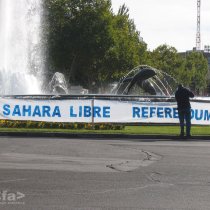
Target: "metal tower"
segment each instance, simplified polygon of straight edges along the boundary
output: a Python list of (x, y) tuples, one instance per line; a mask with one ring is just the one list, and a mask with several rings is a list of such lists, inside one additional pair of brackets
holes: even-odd
[(200, 29), (200, 12), (201, 0), (197, 0), (197, 26), (196, 41), (196, 50), (200, 51), (201, 49), (201, 44)]

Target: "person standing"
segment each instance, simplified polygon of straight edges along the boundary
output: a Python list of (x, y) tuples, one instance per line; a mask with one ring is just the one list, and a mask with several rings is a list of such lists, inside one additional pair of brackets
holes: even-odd
[(175, 96), (177, 103), (177, 107), (179, 116), (180, 128), (180, 137), (184, 137), (184, 124), (186, 121), (186, 137), (189, 138), (191, 137), (191, 132), (190, 134), (191, 128), (191, 111), (190, 98), (193, 98), (194, 96), (193, 92), (184, 87), (180, 84), (179, 83), (177, 91), (175, 92)]

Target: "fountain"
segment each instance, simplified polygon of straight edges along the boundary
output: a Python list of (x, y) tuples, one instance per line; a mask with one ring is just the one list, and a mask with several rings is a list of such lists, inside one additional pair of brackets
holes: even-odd
[(63, 74), (59, 72), (55, 72), (55, 73), (52, 78), (47, 88), (47, 91), (49, 91), (49, 93), (57, 95), (58, 94), (68, 94), (68, 86), (66, 81), (65, 78), (64, 74)]
[[(65, 94), (72, 93), (73, 89), (69, 90), (64, 75), (58, 72), (54, 74), (49, 82), (49, 84), (42, 88), (43, 77), (46, 73), (44, 70), (44, 50), (41, 43), (42, 33), (41, 27), (42, 17), (42, 0), (0, 0), (0, 95), (28, 95), (41, 94), (44, 92), (50, 94)], [(175, 89), (177, 85), (174, 79), (163, 72), (148, 66), (139, 66), (132, 70), (124, 77), (120, 81), (112, 93), (119, 95), (153, 95), (168, 96), (173, 95)]]
[(112, 91), (112, 93), (116, 94), (129, 95), (140, 95), (142, 96), (147, 95), (168, 96), (173, 96), (177, 87), (177, 83), (175, 79), (166, 73), (149, 66), (143, 65), (142, 65), (135, 68), (122, 78), (121, 78), (120, 82), (116, 85)]
[(41, 34), (42, 0), (0, 0), (0, 94), (3, 95), (32, 94), (41, 94), (41, 75), (44, 69), (43, 54), (43, 49), (41, 45)]
[[(176, 103), (173, 96), (177, 86), (177, 82), (169, 75), (161, 71), (149, 66), (139, 66), (135, 68), (122, 78), (113, 90), (111, 94), (90, 94), (80, 86), (72, 86), (67, 83), (62, 73), (53, 71), (55, 75), (50, 75), (52, 72), (45, 72), (45, 49), (42, 45), (42, 29), (41, 25), (43, 12), (42, 5), (45, 0), (0, 0), (0, 101), (1, 105), (0, 114), (0, 119), (13, 120), (48, 121), (49, 122), (68, 122), (97, 123), (176, 123), (177, 117)], [(208, 108), (209, 99), (205, 100), (202, 98), (198, 99), (194, 99), (192, 105), (193, 109), (192, 112), (193, 123), (198, 124), (210, 124), (210, 114)], [(41, 95), (45, 93), (49, 95)]]

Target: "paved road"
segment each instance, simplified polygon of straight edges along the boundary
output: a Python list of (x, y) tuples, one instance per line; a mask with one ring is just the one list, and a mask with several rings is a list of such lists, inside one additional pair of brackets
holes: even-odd
[(194, 210), (210, 209), (210, 141), (192, 140), (181, 140), (177, 141), (173, 140), (142, 140), (80, 139), (33, 138), (32, 138), (0, 137), (0, 209), (43, 210), (119, 210), (133, 210), (137, 209), (148, 210), (183, 210), (196, 209)]

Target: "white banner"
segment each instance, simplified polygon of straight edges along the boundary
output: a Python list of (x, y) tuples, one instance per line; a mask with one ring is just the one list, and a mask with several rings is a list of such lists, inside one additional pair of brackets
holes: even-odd
[[(91, 99), (83, 100), (70, 99), (66, 100), (39, 100), (17, 99), (12, 99), (0, 98), (0, 119), (19, 120), (41, 121), (54, 122), (77, 122), (92, 123), (90, 122), (100, 123), (104, 122), (107, 123), (111, 122), (116, 123), (164, 123), (169, 124), (174, 123), (178, 123), (178, 114), (176, 102), (144, 102), (128, 101), (106, 100)], [(191, 113), (192, 117), (192, 124), (210, 125), (210, 103), (202, 102), (191, 102), (192, 109)]]

